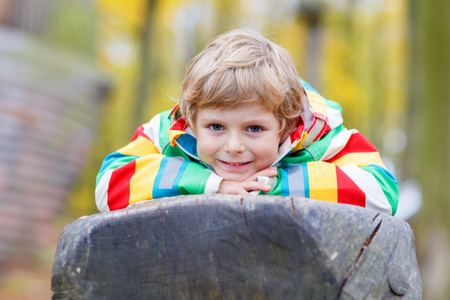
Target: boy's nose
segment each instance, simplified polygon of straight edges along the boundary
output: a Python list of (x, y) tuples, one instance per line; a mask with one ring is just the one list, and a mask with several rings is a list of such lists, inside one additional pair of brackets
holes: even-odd
[(234, 155), (237, 154), (243, 153), (245, 150), (245, 146), (244, 144), (238, 137), (234, 136), (232, 137), (230, 137), (225, 145), (224, 150), (229, 153)]

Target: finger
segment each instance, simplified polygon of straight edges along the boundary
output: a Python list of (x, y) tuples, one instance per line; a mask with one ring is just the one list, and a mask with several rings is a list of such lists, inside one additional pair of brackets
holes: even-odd
[(248, 193), (246, 189), (241, 186), (241, 182), (237, 182), (224, 180), (220, 184), (218, 193), (227, 194), (244, 195), (248, 195)]
[(269, 167), (267, 168), (262, 170), (250, 176), (245, 180), (248, 181), (257, 181), (257, 177), (260, 176), (273, 177), (277, 176), (277, 168), (275, 167)]
[(242, 183), (242, 187), (247, 191), (259, 191), (270, 192), (272, 188), (272, 187), (266, 184), (260, 182), (254, 181), (247, 181)]
[(233, 188), (228, 190), (227, 193), (227, 194), (240, 195), (247, 195), (249, 194), (247, 190), (245, 188), (241, 187), (235, 187)]
[(260, 176), (274, 177), (277, 176), (278, 172), (276, 167), (271, 167), (262, 171), (264, 173), (262, 174), (257, 174)]

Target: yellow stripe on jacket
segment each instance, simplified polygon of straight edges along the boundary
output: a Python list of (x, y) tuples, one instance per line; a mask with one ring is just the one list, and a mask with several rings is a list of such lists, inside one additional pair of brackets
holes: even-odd
[(336, 167), (335, 165), (330, 164), (322, 162), (313, 162), (307, 164), (308, 171), (309, 191), (309, 197), (314, 199), (323, 200), (331, 202), (338, 202), (337, 184)]

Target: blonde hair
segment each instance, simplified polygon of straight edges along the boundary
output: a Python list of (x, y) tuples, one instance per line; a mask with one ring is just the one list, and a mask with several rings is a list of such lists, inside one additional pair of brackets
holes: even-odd
[(194, 127), (198, 111), (204, 108), (221, 109), (228, 107), (232, 108), (242, 104), (251, 103), (258, 103), (271, 112), (281, 121), (283, 131), (287, 124), (294, 124), (302, 111), (302, 99), (304, 92), (292, 58), (285, 49), (267, 39), (254, 30), (246, 29), (237, 29), (226, 33), (216, 38), (200, 53), (192, 59), (181, 87), (182, 91), (179, 102), (181, 114), (190, 126)]

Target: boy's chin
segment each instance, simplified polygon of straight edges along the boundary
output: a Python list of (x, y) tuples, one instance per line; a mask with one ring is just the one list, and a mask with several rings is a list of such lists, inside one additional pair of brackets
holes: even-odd
[(234, 181), (241, 182), (246, 180), (248, 176), (245, 174), (221, 173), (223, 174), (218, 173), (217, 175), (218, 175), (224, 179), (225, 180), (230, 181)]

